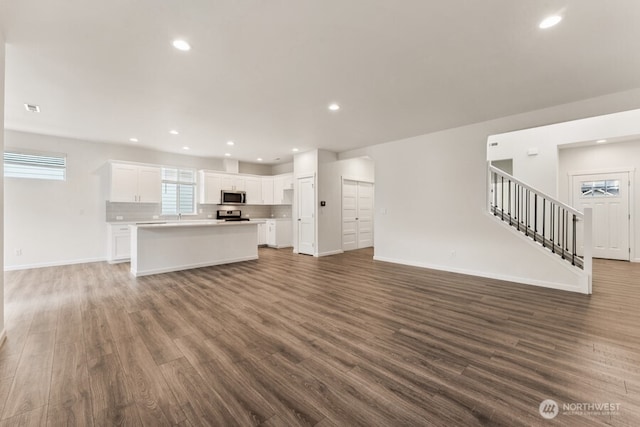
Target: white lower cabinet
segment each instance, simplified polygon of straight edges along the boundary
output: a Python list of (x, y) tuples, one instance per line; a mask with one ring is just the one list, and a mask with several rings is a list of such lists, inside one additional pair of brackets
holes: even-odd
[(107, 240), (108, 244), (107, 253), (107, 259), (108, 263), (126, 262), (130, 260), (131, 250), (131, 243), (130, 239), (131, 233), (128, 225), (118, 224), (108, 224), (107, 228), (108, 230), (108, 236)]
[(278, 248), (291, 247), (292, 245), (292, 223), (291, 219), (268, 219), (265, 224), (266, 226), (266, 244), (270, 247)]
[(267, 233), (267, 227), (266, 223), (259, 223), (257, 228), (258, 232), (258, 244), (259, 246), (268, 244), (267, 243), (267, 236), (266, 231)]

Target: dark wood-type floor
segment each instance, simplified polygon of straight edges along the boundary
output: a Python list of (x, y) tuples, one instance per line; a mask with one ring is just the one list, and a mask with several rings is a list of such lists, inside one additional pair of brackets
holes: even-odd
[[(0, 426), (37, 425), (140, 425), (223, 426), (362, 425), (366, 426), (591, 425), (640, 426), (640, 264), (596, 260), (593, 296), (589, 296), (372, 261), (371, 249), (318, 259), (294, 255), (288, 250), (260, 249), (260, 260), (135, 279), (128, 275), (128, 264), (112, 265), (97, 263), (5, 273), (7, 341), (0, 350)], [(548, 397), (562, 403), (591, 402), (620, 403), (619, 414), (578, 416), (562, 413), (549, 422), (538, 414), (539, 403)]]

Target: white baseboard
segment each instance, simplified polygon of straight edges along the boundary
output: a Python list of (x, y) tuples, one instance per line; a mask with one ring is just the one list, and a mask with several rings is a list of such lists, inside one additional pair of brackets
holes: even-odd
[(344, 253), (344, 251), (342, 250), (333, 250), (335, 251), (330, 251), (319, 253), (314, 256), (318, 257), (321, 257), (335, 255)]
[(481, 271), (431, 264), (384, 257), (374, 256), (374, 260), (430, 269), (486, 278), (523, 284), (549, 288), (579, 293), (588, 294), (587, 287), (587, 276), (584, 277), (584, 286), (574, 286), (562, 283), (543, 281), (515, 276), (511, 276)]
[(3, 329), (0, 333), (0, 347), (5, 343), (6, 339), (6, 329)]
[(11, 271), (29, 269), (70, 265), (88, 263), (107, 261), (107, 257), (100, 257), (96, 258), (91, 258), (59, 261), (40, 263), (4, 266), (4, 271)]

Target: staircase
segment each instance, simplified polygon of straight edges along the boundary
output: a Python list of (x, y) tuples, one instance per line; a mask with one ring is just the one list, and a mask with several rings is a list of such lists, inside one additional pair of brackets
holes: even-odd
[(583, 270), (589, 276), (589, 294), (591, 289), (592, 263), (591, 249), (592, 245), (592, 213), (590, 208), (583, 213), (537, 190), (494, 166), (489, 165), (489, 194), (488, 206), (489, 212), (505, 224), (517, 230), (536, 243), (547, 249), (576, 268)]

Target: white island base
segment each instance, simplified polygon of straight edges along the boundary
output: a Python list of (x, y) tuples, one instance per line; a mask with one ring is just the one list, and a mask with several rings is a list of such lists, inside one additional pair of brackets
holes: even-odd
[(221, 223), (214, 221), (189, 222), (158, 224), (140, 224), (131, 226), (131, 272), (135, 277), (209, 266), (258, 259), (257, 240), (257, 222), (231, 222)]

